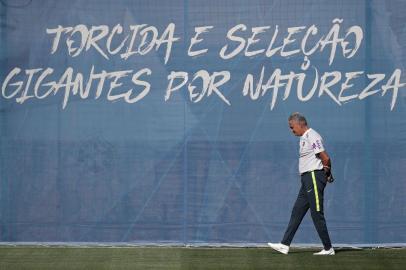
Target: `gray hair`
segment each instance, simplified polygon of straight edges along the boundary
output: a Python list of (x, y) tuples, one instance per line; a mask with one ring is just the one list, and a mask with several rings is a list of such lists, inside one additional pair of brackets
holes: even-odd
[(297, 112), (293, 113), (289, 116), (288, 122), (289, 121), (295, 121), (303, 125), (306, 125), (307, 127), (307, 121), (305, 117), (301, 114)]

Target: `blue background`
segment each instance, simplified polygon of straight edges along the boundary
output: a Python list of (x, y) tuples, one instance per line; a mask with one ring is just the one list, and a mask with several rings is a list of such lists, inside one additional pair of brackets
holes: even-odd
[[(352, 25), (360, 25), (364, 31), (363, 44), (353, 59), (345, 59), (338, 53), (332, 66), (328, 66), (329, 50), (314, 55), (311, 60), (321, 73), (333, 70), (344, 72), (363, 70), (367, 73), (385, 73), (389, 77), (396, 68), (403, 70), (406, 60), (405, 1), (260, 1), (123, 1), (75, 1), (1, 0), (0, 5), (0, 49), (1, 83), (14, 66), (24, 69), (53, 67), (60, 76), (69, 65), (77, 72), (88, 74), (93, 64), (97, 71), (136, 70), (146, 67), (152, 69), (150, 93), (138, 103), (128, 104), (121, 100), (113, 103), (106, 100), (105, 93), (100, 99), (71, 97), (66, 109), (62, 109), (63, 92), (42, 100), (29, 99), (23, 105), (0, 97), (0, 242), (132, 242), (196, 244), (201, 243), (262, 243), (280, 240), (286, 227), (300, 184), (297, 168), (298, 139), (291, 134), (287, 125), (287, 119), (291, 112), (300, 111), (323, 137), (332, 160), (336, 182), (325, 189), (325, 214), (333, 243), (364, 244), (389, 243), (406, 243), (406, 217), (405, 182), (406, 152), (405, 88), (401, 87), (395, 109), (390, 111), (391, 94), (377, 94), (361, 101), (357, 100), (338, 106), (327, 95), (315, 96), (308, 102), (298, 102), (294, 89), (286, 102), (279, 96), (275, 108), (270, 110), (271, 93), (255, 101), (241, 95), (246, 74), (259, 75), (263, 65), (268, 75), (276, 66), (286, 73), (291, 70), (299, 72), (302, 58), (266, 58), (263, 54), (249, 59), (241, 55), (227, 61), (221, 60), (217, 53), (226, 42), (226, 32), (240, 22), (250, 27), (269, 25), (270, 29), (258, 45), (266, 48), (274, 25), (279, 25), (282, 34), (287, 27), (317, 25), (320, 35), (328, 34), (334, 18), (344, 18), (340, 33)], [(50, 54), (51, 36), (46, 34), (46, 28), (84, 24), (88, 26), (105, 24), (111, 27), (119, 23), (124, 27), (144, 23), (155, 26), (162, 32), (171, 21), (176, 25), (176, 35), (181, 41), (174, 43), (169, 63), (164, 64), (164, 47), (143, 56), (134, 56), (125, 61), (116, 56), (107, 61), (92, 49), (74, 59), (61, 49), (54, 55)], [(189, 76), (201, 69), (212, 71), (230, 70), (232, 79), (220, 89), (233, 106), (228, 106), (214, 94), (198, 103), (191, 103), (186, 88), (173, 93), (168, 101), (164, 101), (168, 75), (172, 70), (189, 72)], [(192, 58), (187, 56), (188, 41), (194, 36), (194, 27), (212, 24), (213, 30), (205, 34), (203, 45), (210, 50), (204, 57)], [(320, 243), (309, 214), (299, 229), (293, 243)], [(354, 89), (363, 89), (368, 82), (357, 80)], [(125, 89), (134, 87), (129, 80)], [(249, 38), (250, 30), (241, 36)]]

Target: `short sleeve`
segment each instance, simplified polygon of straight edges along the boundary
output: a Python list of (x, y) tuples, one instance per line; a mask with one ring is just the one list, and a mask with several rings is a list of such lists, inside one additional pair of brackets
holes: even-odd
[(317, 132), (313, 131), (314, 132), (309, 132), (309, 137), (308, 139), (314, 153), (317, 154), (321, 152), (325, 151), (324, 145), (323, 144), (323, 140), (322, 138)]

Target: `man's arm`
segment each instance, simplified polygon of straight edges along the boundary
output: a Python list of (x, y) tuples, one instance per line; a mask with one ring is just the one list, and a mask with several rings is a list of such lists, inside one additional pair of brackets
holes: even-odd
[(322, 160), (323, 168), (325, 172), (327, 177), (327, 181), (329, 182), (333, 182), (334, 180), (333, 176), (332, 178), (331, 167), (331, 160), (329, 156), (326, 151), (323, 151), (315, 155)]

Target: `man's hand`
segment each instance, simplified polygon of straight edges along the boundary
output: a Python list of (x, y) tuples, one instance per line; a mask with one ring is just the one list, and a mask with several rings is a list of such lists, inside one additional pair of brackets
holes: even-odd
[(326, 176), (328, 182), (331, 183), (334, 181), (334, 178), (331, 171), (331, 161), (329, 156), (326, 151), (324, 151), (317, 154), (316, 155), (317, 157), (321, 159)]
[(334, 182), (334, 178), (331, 171), (331, 168), (327, 166), (324, 166), (323, 168), (326, 175), (327, 181), (327, 182), (331, 183)]
[(333, 183), (335, 179), (334, 178), (332, 174), (331, 173), (328, 177), (327, 175), (327, 182), (332, 183)]

